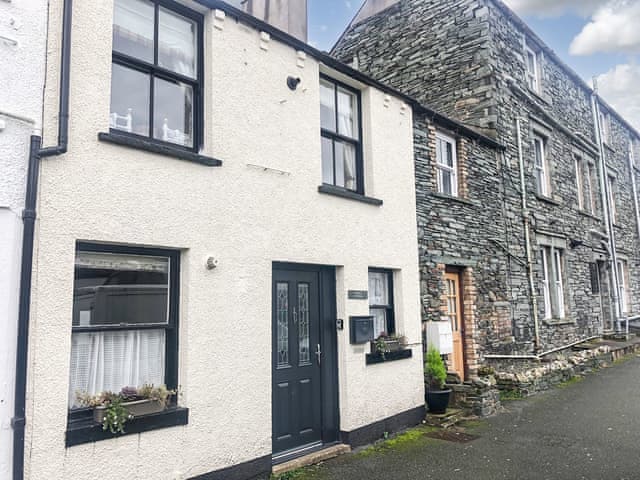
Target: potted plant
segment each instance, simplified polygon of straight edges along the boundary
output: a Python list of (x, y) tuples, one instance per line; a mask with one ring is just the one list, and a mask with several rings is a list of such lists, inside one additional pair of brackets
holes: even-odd
[(438, 349), (430, 345), (427, 351), (425, 366), (425, 379), (426, 387), (425, 400), (427, 404), (429, 412), (438, 414), (445, 413), (448, 405), (451, 389), (445, 389), (445, 382), (447, 374), (445, 366)]
[(397, 351), (401, 349), (400, 337), (395, 335), (389, 335), (385, 332), (381, 332), (379, 336), (372, 342), (371, 349), (371, 353), (377, 353), (381, 355), (384, 360), (386, 354), (395, 351)]
[(140, 416), (161, 412), (165, 409), (170, 398), (175, 395), (177, 391), (167, 389), (164, 384), (156, 388), (152, 385), (146, 384), (139, 388), (133, 387), (123, 387), (119, 394), (108, 391), (103, 392), (97, 395), (91, 395), (84, 392), (77, 393), (78, 405), (85, 407), (90, 407), (94, 409), (94, 422), (102, 424), (103, 430), (108, 430), (112, 433), (124, 433), (124, 426), (127, 420)]

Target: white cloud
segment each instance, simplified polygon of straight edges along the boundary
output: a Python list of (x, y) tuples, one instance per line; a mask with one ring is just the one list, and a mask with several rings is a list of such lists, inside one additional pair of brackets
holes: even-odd
[(561, 15), (568, 12), (575, 13), (585, 16), (592, 14), (599, 7), (603, 4), (603, 0), (503, 0), (507, 5), (519, 14), (525, 15), (532, 14), (545, 17)]
[(640, 3), (636, 0), (612, 0), (596, 12), (591, 20), (573, 40), (570, 47), (570, 53), (576, 55), (587, 55), (598, 52), (640, 52)]
[(615, 67), (606, 73), (597, 77), (598, 93), (605, 101), (613, 106), (617, 112), (638, 130), (640, 130), (640, 90), (637, 85), (640, 85), (640, 65), (632, 64), (622, 64)]

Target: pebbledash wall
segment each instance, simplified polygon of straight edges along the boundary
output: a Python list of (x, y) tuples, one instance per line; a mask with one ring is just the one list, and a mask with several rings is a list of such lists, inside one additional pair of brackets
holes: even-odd
[(0, 83), (3, 87), (0, 97), (0, 187), (0, 313), (0, 366), (0, 458), (0, 479), (9, 478), (12, 464), (12, 431), (11, 420), (14, 415), (14, 402), (16, 343), (22, 231), (22, 210), (24, 206), (25, 184), (30, 136), (41, 128), (42, 100), (46, 54), (46, 34), (47, 28), (46, 1), (35, 0), (28, 2), (0, 2), (0, 72)]
[[(442, 269), (446, 264), (476, 266), (473, 272), (475, 324), (471, 342), (481, 361), (484, 355), (530, 353), (535, 350), (535, 331), (527, 276), (516, 120), (520, 121), (526, 189), (534, 257), (535, 296), (538, 302), (540, 351), (565, 345), (612, 329), (616, 303), (607, 284), (610, 280), (608, 233), (599, 179), (599, 149), (591, 104), (592, 90), (568, 67), (516, 16), (499, 0), (403, 0), (386, 2), (384, 9), (352, 23), (331, 52), (335, 57), (496, 139), (506, 149), (491, 161), (491, 156), (476, 151), (467, 160), (470, 203), (434, 197), (432, 183), (433, 161), (428, 161), (428, 139), (423, 135), (424, 125), (416, 124), (416, 166), (419, 230), (433, 233), (420, 235), (423, 320), (439, 319), (437, 291), (442, 291)], [(629, 309), (624, 315), (632, 316), (639, 311), (638, 231), (628, 159), (630, 137), (637, 145), (638, 133), (600, 99), (599, 104), (610, 113), (612, 139), (604, 149), (608, 175), (615, 175), (617, 222), (614, 232), (619, 256), (628, 262)], [(565, 304), (568, 314), (563, 321), (543, 321), (542, 270), (538, 247), (557, 238), (565, 253)], [(533, 133), (542, 133), (547, 139), (551, 177), (551, 193), (547, 198), (536, 194), (533, 144)], [(574, 155), (591, 164), (594, 170), (594, 212), (579, 208)], [(527, 86), (525, 70), (525, 42), (538, 54), (541, 90), (535, 93)], [(605, 264), (601, 282), (602, 297), (592, 289), (590, 269), (598, 260)], [(467, 367), (474, 367), (475, 356)]]
[[(367, 346), (350, 346), (348, 326), (337, 332), (340, 430), (347, 433), (423, 406), (423, 385), (411, 107), (402, 99), (352, 79), (249, 25), (244, 16), (188, 4), (205, 15), (204, 147), (201, 153), (222, 160), (222, 166), (216, 168), (98, 141), (98, 133), (109, 131), (113, 1), (74, 2), (72, 30), (69, 153), (42, 162), (30, 343), (26, 468), (29, 479), (82, 478), (189, 478), (271, 455), (271, 287), (273, 261), (336, 266), (337, 317), (347, 320), (352, 315), (368, 315), (368, 301), (347, 299), (347, 289), (367, 290), (369, 266), (394, 269), (397, 330), (406, 336), (414, 354), (410, 359), (366, 366)], [(77, 240), (178, 249), (181, 257), (179, 317), (179, 381), (183, 394), (178, 402), (189, 409), (189, 424), (65, 448), (75, 249)], [(362, 89), (365, 193), (384, 202), (380, 207), (320, 193), (321, 165), (319, 90), (320, 71)], [(45, 122), (55, 131), (56, 87), (45, 92)], [(52, 25), (60, 19), (62, 0), (50, 2)], [(55, 85), (58, 61), (51, 57), (48, 74)], [(286, 87), (289, 74), (302, 80), (295, 92)], [(211, 255), (220, 261), (215, 271), (206, 270), (205, 261)], [(51, 38), (52, 52), (60, 39)]]

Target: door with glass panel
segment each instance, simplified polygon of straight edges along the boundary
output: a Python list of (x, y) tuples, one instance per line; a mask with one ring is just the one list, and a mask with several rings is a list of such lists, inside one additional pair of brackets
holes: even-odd
[(452, 370), (458, 374), (461, 380), (464, 380), (464, 356), (463, 337), (462, 314), (462, 307), (460, 291), (460, 273), (445, 273), (446, 314), (451, 324), (453, 341), (453, 352), (451, 356), (452, 364)]
[(274, 456), (283, 452), (311, 447), (322, 442), (322, 400), (321, 369), (324, 356), (320, 338), (320, 291), (319, 273), (315, 271), (293, 270), (273, 270), (273, 379), (272, 394), (273, 434), (272, 439)]

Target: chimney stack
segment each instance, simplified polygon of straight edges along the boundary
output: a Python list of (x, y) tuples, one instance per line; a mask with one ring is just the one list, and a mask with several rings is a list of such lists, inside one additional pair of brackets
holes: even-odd
[(270, 24), (279, 29), (284, 31), (306, 43), (308, 40), (307, 31), (307, 0), (226, 0), (233, 5), (238, 6), (251, 15)]

